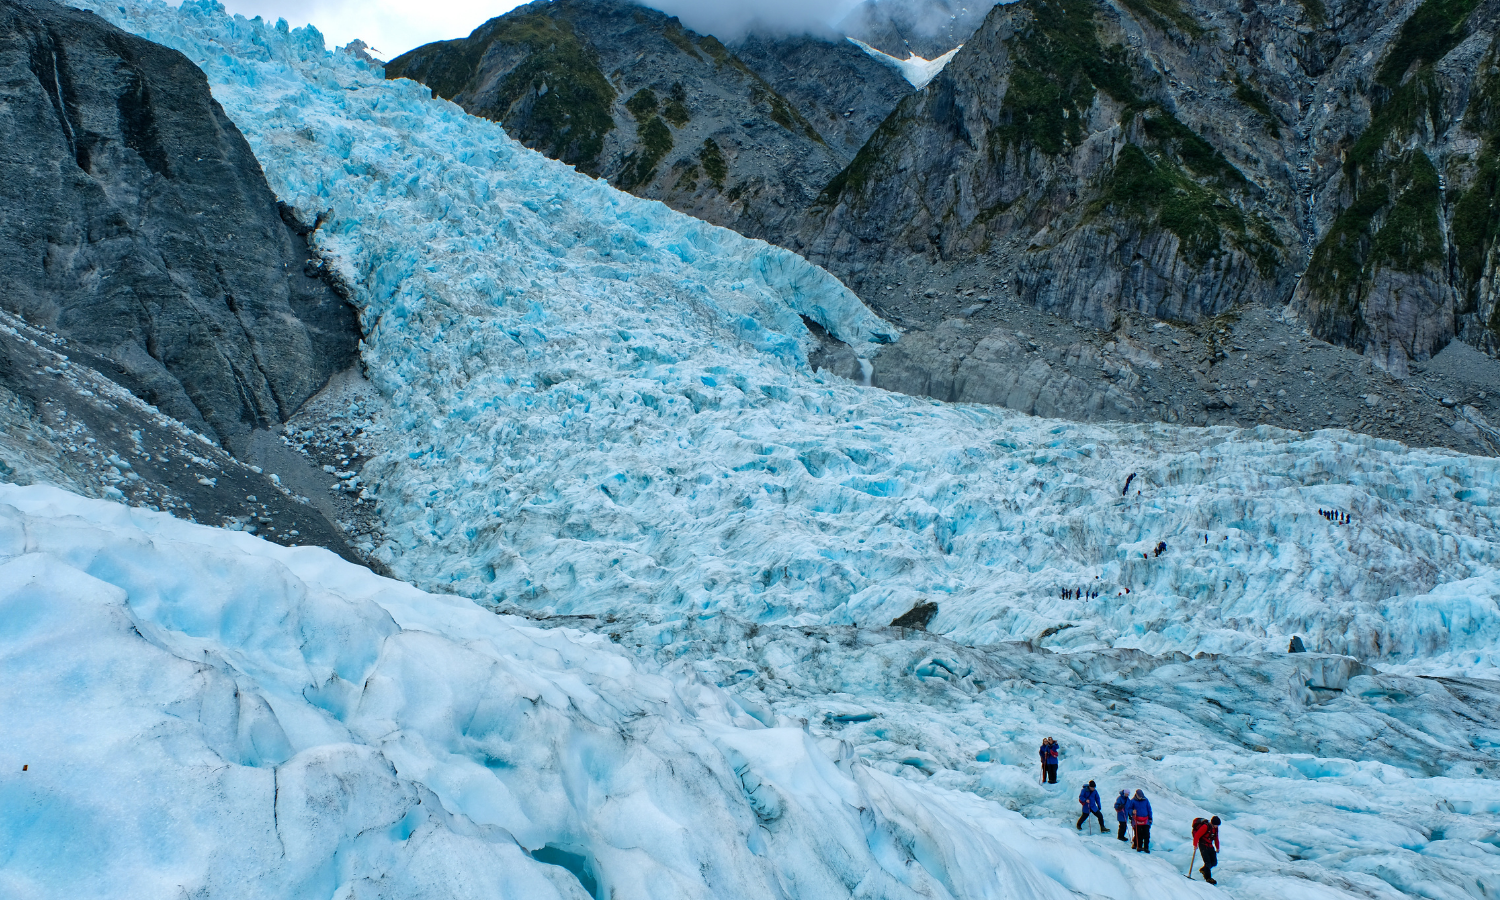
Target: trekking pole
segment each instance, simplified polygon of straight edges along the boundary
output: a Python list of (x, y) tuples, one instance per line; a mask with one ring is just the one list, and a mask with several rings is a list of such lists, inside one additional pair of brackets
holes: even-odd
[(1193, 849), (1193, 854), (1186, 874), (1189, 879), (1192, 880), (1192, 875), (1193, 865), (1196, 861), (1197, 847), (1195, 842)]

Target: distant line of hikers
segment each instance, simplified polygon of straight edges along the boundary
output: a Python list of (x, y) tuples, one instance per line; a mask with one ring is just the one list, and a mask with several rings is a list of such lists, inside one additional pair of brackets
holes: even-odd
[[(1150, 853), (1150, 840), (1153, 817), (1151, 805), (1141, 789), (1137, 789), (1132, 796), (1128, 790), (1121, 790), (1114, 803), (1118, 824), (1117, 840), (1126, 841), (1127, 824), (1131, 829), (1131, 848), (1137, 852)], [(1215, 816), (1208, 820), (1197, 818), (1193, 821), (1192, 838), (1195, 856), (1201, 854), (1204, 864), (1198, 869), (1207, 883), (1216, 884), (1211, 871), (1216, 864), (1219, 847), (1218, 830), (1221, 820)], [(1094, 781), (1090, 780), (1083, 787), (1078, 797), (1082, 810), (1074, 828), (1080, 830), (1091, 815), (1097, 819), (1101, 833), (1108, 833), (1102, 814), (1102, 803)], [(1060, 750), (1056, 740), (1048, 736), (1042, 743), (1039, 753), (1042, 762), (1042, 783), (1055, 784)]]
[(1350, 520), (1349, 514), (1338, 510), (1326, 509), (1319, 509), (1319, 514), (1335, 524), (1349, 524)]
[(1100, 596), (1100, 590), (1089, 588), (1065, 588), (1060, 590), (1060, 599), (1081, 599), (1088, 600), (1095, 599)]

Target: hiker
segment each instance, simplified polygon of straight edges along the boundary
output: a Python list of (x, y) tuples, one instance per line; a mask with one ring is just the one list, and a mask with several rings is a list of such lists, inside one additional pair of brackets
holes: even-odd
[(1213, 816), (1210, 820), (1194, 819), (1192, 835), (1194, 846), (1202, 857), (1203, 863), (1199, 870), (1208, 884), (1216, 884), (1211, 871), (1217, 863), (1217, 853), (1219, 848), (1218, 827), (1221, 823), (1219, 816)]
[(1059, 753), (1059, 747), (1057, 741), (1051, 737), (1046, 737), (1039, 750), (1039, 755), (1041, 759), (1043, 783), (1056, 784)]
[(1099, 822), (1101, 833), (1109, 833), (1102, 817), (1102, 805), (1100, 796), (1096, 790), (1095, 782), (1091, 780), (1085, 784), (1079, 795), (1078, 800), (1083, 809), (1076, 823), (1075, 830), (1080, 830), (1090, 814), (1094, 815)]
[(1118, 822), (1118, 830), (1117, 839), (1122, 842), (1126, 841), (1126, 830), (1128, 818), (1127, 808), (1130, 803), (1129, 790), (1122, 789), (1114, 804)]
[(1137, 789), (1130, 805), (1130, 812), (1132, 823), (1134, 827), (1134, 839), (1131, 847), (1138, 852), (1150, 853), (1150, 828), (1152, 820), (1152, 813), (1150, 804), (1142, 790)]

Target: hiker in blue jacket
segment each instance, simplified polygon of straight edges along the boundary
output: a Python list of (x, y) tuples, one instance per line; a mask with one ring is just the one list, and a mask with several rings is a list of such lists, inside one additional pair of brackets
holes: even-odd
[(1039, 750), (1039, 755), (1042, 767), (1042, 778), (1044, 783), (1056, 784), (1059, 755), (1059, 746), (1056, 740), (1051, 737), (1046, 737)]
[(1150, 804), (1142, 790), (1138, 789), (1132, 799), (1128, 808), (1130, 817), (1134, 828), (1134, 839), (1131, 847), (1138, 852), (1150, 853), (1150, 829), (1152, 818), (1152, 813)]
[(1075, 827), (1077, 831), (1081, 829), (1083, 824), (1091, 813), (1097, 818), (1102, 833), (1109, 832), (1102, 817), (1102, 805), (1100, 796), (1096, 789), (1095, 782), (1091, 780), (1084, 785), (1078, 798), (1082, 811)]
[(1122, 842), (1126, 841), (1126, 830), (1129, 817), (1128, 808), (1131, 801), (1128, 790), (1122, 789), (1114, 804), (1118, 822), (1118, 840)]

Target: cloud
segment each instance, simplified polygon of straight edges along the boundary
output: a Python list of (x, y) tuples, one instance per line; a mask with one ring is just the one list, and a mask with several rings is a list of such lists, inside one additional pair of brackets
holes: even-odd
[[(284, 18), (295, 27), (310, 23), (323, 33), (330, 47), (341, 46), (357, 38), (372, 46), (381, 58), (390, 59), (425, 43), (464, 37), (484, 22), (523, 4), (523, 0), (223, 0), (228, 11), (251, 17), (259, 15), (269, 20)], [(688, 28), (732, 42), (753, 29), (779, 33), (826, 32), (859, 4), (859, 0), (633, 0), (678, 17)], [(916, 7), (953, 5), (953, 0), (885, 0), (888, 5)], [(994, 0), (976, 0), (987, 7)]]
[(223, 0), (228, 11), (250, 17), (259, 15), (269, 20), (284, 18), (294, 27), (311, 23), (324, 35), (330, 47), (341, 46), (357, 38), (373, 47), (380, 58), (389, 59), (428, 42), (464, 37), (484, 22), (522, 4), (522, 0)]
[(637, 0), (643, 4), (678, 17), (686, 27), (702, 34), (711, 34), (723, 41), (734, 41), (753, 29), (778, 33), (825, 32), (855, 6), (859, 0)]

